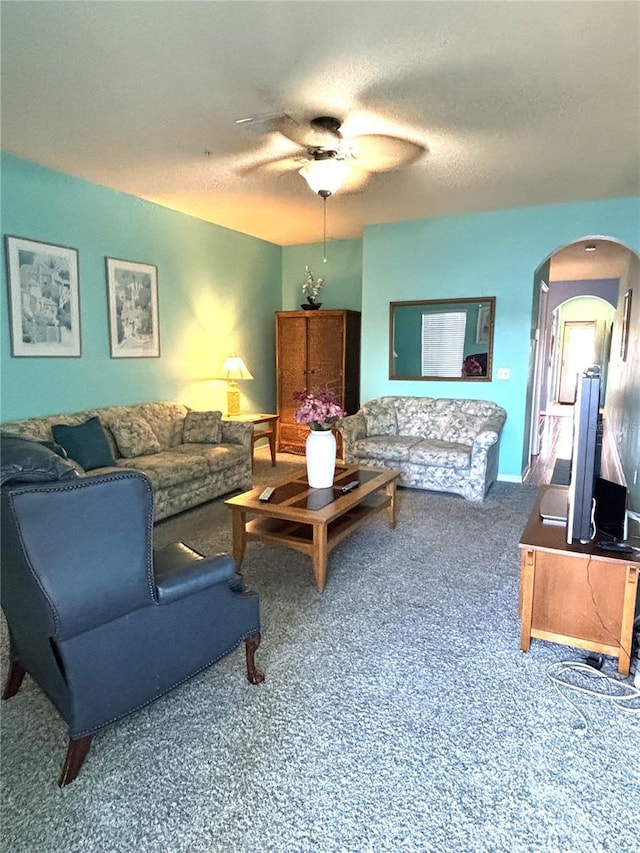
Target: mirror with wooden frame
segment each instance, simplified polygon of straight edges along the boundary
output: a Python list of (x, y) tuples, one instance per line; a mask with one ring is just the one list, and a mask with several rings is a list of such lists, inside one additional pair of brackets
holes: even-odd
[(443, 300), (417, 300), (390, 303), (389, 328), (389, 378), (398, 380), (463, 381), (491, 381), (495, 309), (495, 297), (472, 298)]

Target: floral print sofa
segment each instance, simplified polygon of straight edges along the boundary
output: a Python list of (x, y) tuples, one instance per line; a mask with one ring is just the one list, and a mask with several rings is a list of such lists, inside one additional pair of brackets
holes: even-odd
[(252, 488), (252, 424), (224, 421), (220, 412), (196, 412), (181, 404), (170, 402), (151, 402), (140, 404), (97, 408), (71, 414), (62, 414), (5, 422), (1, 426), (2, 431), (51, 442), (57, 425), (81, 427), (98, 418), (108, 442), (107, 454), (110, 459), (98, 459), (98, 467), (90, 466), (91, 473), (103, 473), (114, 469), (133, 468), (149, 476), (154, 492), (154, 520), (159, 520), (238, 489), (246, 490)]
[(498, 471), (499, 438), (506, 416), (504, 409), (490, 401), (420, 397), (386, 396), (369, 401), (355, 414), (339, 420), (336, 425), (342, 436), (345, 461), (350, 464), (400, 470), (399, 485), (455, 493), (473, 502), (482, 502)]

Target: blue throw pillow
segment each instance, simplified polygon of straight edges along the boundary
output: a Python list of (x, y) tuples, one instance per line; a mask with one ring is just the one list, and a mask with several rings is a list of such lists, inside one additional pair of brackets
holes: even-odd
[(75, 426), (60, 424), (52, 426), (53, 439), (64, 448), (70, 458), (76, 461), (86, 471), (115, 464), (111, 448), (103, 426), (98, 416), (93, 416), (82, 424)]

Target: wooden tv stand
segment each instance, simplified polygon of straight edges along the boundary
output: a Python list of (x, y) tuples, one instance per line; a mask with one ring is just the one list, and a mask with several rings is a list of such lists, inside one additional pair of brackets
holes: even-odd
[(547, 488), (542, 486), (520, 540), (521, 564), (519, 611), (521, 622), (521, 651), (528, 652), (532, 638), (568, 645), (618, 658), (618, 671), (623, 675), (629, 675), (634, 618), (636, 607), (640, 553), (617, 554), (599, 549), (595, 543), (568, 545), (566, 541), (566, 524), (542, 521), (539, 510), (541, 498)]

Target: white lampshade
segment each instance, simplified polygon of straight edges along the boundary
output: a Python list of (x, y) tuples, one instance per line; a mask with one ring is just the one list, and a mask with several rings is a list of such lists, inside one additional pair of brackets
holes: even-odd
[(247, 380), (252, 380), (253, 377), (241, 357), (232, 356), (226, 358), (221, 369), (221, 373), (220, 378), (230, 381)]
[(350, 172), (350, 168), (345, 162), (331, 158), (321, 160), (313, 160), (306, 164), (299, 172), (313, 191), (321, 195), (331, 195), (338, 190)]

